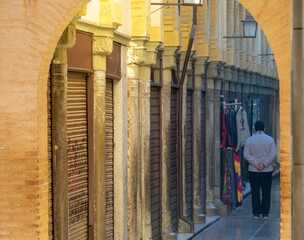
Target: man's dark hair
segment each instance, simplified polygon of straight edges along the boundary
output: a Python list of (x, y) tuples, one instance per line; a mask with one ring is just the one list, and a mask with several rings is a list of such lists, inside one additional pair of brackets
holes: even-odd
[(265, 127), (263, 122), (261, 121), (256, 121), (254, 126), (256, 131), (264, 131)]

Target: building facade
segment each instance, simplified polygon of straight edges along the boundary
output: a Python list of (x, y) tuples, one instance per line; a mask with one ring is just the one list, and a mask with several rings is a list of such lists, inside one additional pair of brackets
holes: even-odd
[[(11, 155), (13, 150), (8, 151), (3, 156), (12, 163), (3, 162), (2, 183), (8, 186), (9, 193), (2, 203), (5, 209), (1, 215), (0, 237), (10, 239), (175, 239), (177, 233), (191, 233), (195, 224), (205, 223), (209, 216), (224, 216), (228, 211), (227, 207), (221, 200), (222, 183), (221, 178), (221, 114), (224, 102), (241, 103), (252, 121), (252, 102), (258, 99), (260, 110), (259, 118), (265, 122), (268, 132), (280, 146), (279, 121), (279, 77), (272, 50), (263, 31), (258, 27), (256, 39), (234, 38), (224, 38), (224, 36), (243, 36), (242, 21), (248, 12), (239, 2), (230, 0), (209, 0), (197, 9), (197, 24), (193, 46), (187, 51), (192, 26), (193, 8), (184, 6), (150, 6), (150, 1), (136, 1), (92, 0), (72, 18), (60, 37), (48, 66), (47, 77), (43, 86), (39, 86), (42, 98), (35, 101), (44, 114), (37, 117), (37, 126), (41, 132), (37, 140), (43, 142), (37, 158), (39, 170), (33, 171), (35, 165), (31, 160), (31, 142), (35, 142), (30, 123), (23, 119), (16, 130), (23, 129), (21, 135), (27, 138), (25, 150), (17, 149), (20, 155)], [(36, 3), (29, 3), (26, 7), (27, 14), (31, 15)], [(30, 113), (30, 106), (20, 106), (21, 112)], [(19, 178), (12, 184), (7, 176)], [(3, 136), (8, 136), (12, 132), (5, 130)], [(15, 219), (22, 210), (23, 217)]]

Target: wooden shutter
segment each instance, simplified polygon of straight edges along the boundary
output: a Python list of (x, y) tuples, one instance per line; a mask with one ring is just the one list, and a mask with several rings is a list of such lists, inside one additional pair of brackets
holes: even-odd
[(69, 216), (68, 220), (69, 234), (69, 239), (73, 240), (80, 239), (88, 239), (88, 131), (87, 124), (88, 126), (87, 113), (87, 85), (86, 74), (80, 73), (68, 72), (67, 91), (67, 125), (68, 147), (68, 186)]
[(178, 217), (177, 219), (178, 211), (178, 206), (177, 183), (177, 164), (178, 156), (177, 149), (178, 141), (177, 143), (178, 135), (177, 128), (178, 110), (177, 106), (178, 102), (178, 89), (176, 88), (172, 88), (171, 91), (171, 95), (170, 110), (171, 108), (170, 117), (170, 182), (171, 186), (170, 193), (170, 203), (172, 231), (173, 232), (177, 232), (178, 228)]
[(152, 235), (152, 239), (161, 239), (161, 140), (161, 122), (160, 115), (161, 111), (160, 104), (160, 87), (151, 86), (150, 116), (151, 123), (150, 128), (151, 133), (150, 136), (150, 170), (151, 204), (151, 213)]
[(106, 179), (106, 238), (104, 239), (110, 240), (114, 239), (114, 137), (113, 114), (113, 82), (110, 80), (106, 80), (106, 91), (105, 120), (106, 130), (105, 134), (106, 142), (106, 165), (105, 163)]
[(51, 65), (50, 67), (47, 85), (47, 103), (48, 123), (48, 213), (49, 217), (48, 226), (49, 240), (53, 239), (53, 194), (52, 167), (52, 110), (51, 105), (52, 101), (51, 88)]
[(200, 153), (200, 189), (201, 201), (202, 213), (206, 215), (206, 156), (206, 133), (205, 114), (205, 94), (206, 93), (202, 92), (201, 103), (201, 134)]
[(193, 91), (191, 90), (187, 90), (186, 109), (186, 202), (187, 208), (186, 212), (187, 216), (189, 219), (193, 219)]

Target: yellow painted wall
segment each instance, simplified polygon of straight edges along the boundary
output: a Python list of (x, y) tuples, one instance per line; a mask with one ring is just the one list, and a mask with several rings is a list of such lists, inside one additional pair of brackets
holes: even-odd
[(81, 17), (81, 18), (98, 24), (99, 22), (99, 16), (100, 12), (99, 5), (100, 0), (91, 0), (87, 5), (87, 13), (86, 15)]
[(131, 20), (131, 5), (130, 0), (119, 0), (119, 1), (122, 7), (122, 20), (123, 18), (122, 26), (119, 26), (117, 31), (126, 35), (131, 36), (131, 25), (132, 27)]

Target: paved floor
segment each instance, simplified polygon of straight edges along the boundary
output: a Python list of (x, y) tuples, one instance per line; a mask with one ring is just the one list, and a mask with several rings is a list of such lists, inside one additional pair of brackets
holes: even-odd
[(243, 205), (226, 217), (221, 218), (220, 220), (192, 239), (199, 240), (280, 240), (280, 186), (279, 177), (277, 179), (273, 181), (272, 194), (271, 208), (268, 221), (263, 221), (261, 216), (259, 220), (252, 220), (251, 205), (251, 194), (243, 201)]

